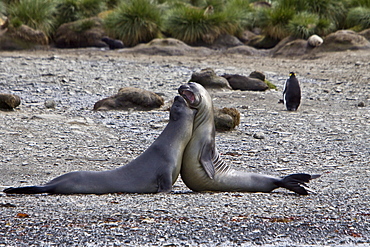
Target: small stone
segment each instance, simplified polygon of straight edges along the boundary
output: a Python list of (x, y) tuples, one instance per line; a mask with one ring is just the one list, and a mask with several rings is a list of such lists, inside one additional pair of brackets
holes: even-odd
[(265, 135), (261, 132), (258, 132), (253, 134), (253, 138), (258, 139), (265, 139)]
[(51, 108), (55, 108), (56, 106), (56, 102), (53, 100), (46, 100), (44, 104), (46, 108), (50, 109)]
[(365, 103), (363, 102), (359, 102), (357, 106), (360, 107), (365, 107)]

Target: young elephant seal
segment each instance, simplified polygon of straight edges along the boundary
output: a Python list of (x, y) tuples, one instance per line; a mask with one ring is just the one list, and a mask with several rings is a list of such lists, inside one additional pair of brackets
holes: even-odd
[(182, 179), (187, 186), (194, 191), (229, 191), (252, 192), (270, 192), (278, 187), (282, 187), (302, 195), (308, 195), (307, 191), (302, 185), (312, 179), (319, 177), (319, 175), (299, 174), (294, 174), (281, 178), (235, 170), (231, 169), (222, 159), (217, 150), (215, 142), (215, 131), (212, 100), (206, 89), (199, 84), (191, 82), (181, 86), (178, 91), (180, 95), (184, 97), (190, 107), (198, 109), (194, 120), (193, 135), (184, 152), (181, 170), (181, 175)]
[(134, 193), (143, 193), (170, 192), (180, 172), (183, 152), (192, 135), (193, 123), (194, 117), (196, 110), (189, 108), (185, 100), (181, 96), (176, 96), (173, 104), (170, 110), (170, 118), (169, 122), (163, 131), (148, 149), (133, 161), (126, 165), (113, 170), (105, 171), (80, 171), (68, 173), (54, 179), (42, 186), (35, 186), (12, 188), (8, 188), (4, 190), (5, 193), (28, 194), (44, 193), (59, 194), (97, 194), (123, 192)]

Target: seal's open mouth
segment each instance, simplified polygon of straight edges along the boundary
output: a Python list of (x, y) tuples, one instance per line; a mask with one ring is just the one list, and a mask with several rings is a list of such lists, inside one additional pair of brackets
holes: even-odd
[(194, 104), (195, 100), (195, 95), (193, 94), (194, 93), (188, 90), (180, 90), (179, 94), (180, 92), (180, 94), (190, 105)]

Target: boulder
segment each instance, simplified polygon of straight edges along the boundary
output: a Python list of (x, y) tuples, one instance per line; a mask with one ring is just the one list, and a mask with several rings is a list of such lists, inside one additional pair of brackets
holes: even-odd
[(196, 82), (200, 84), (206, 88), (226, 88), (231, 89), (230, 85), (226, 79), (220, 76), (217, 76), (213, 69), (209, 68), (205, 68), (198, 72), (194, 72), (191, 77), (190, 81), (192, 82)]
[(1, 92), (0, 97), (0, 109), (5, 110), (12, 110), (18, 106), (20, 105), (21, 101), (19, 96), (11, 94), (2, 94)]
[(214, 118), (215, 126), (217, 131), (229, 131), (235, 129), (235, 127), (239, 125), (240, 123), (240, 113), (237, 109), (233, 108), (225, 108), (227, 107), (220, 109), (218, 108), (214, 110)]
[(261, 72), (253, 71), (248, 77), (246, 76), (235, 74), (225, 74), (221, 77), (224, 77), (229, 83), (232, 89), (236, 90), (247, 91), (264, 91), (268, 89), (268, 85), (265, 82), (264, 76)]
[(250, 73), (249, 77), (252, 78), (258, 79), (262, 81), (265, 81), (266, 77), (265, 76), (262, 72), (256, 71), (254, 71)]
[(319, 47), (317, 48), (319, 52), (340, 51), (351, 50), (370, 49), (370, 42), (363, 36), (351, 30), (340, 30), (336, 32), (329, 35), (325, 37), (323, 44)]
[(224, 54), (238, 54), (247, 56), (251, 56), (262, 55), (263, 53), (264, 52), (253, 47), (245, 45), (240, 45), (242, 46), (238, 46), (230, 48), (225, 51), (224, 50)]
[(148, 43), (144, 44), (140, 44), (134, 47), (125, 49), (119, 52), (127, 53), (151, 55), (174, 56), (183, 56), (187, 55), (204, 56), (212, 55), (214, 52), (213, 50), (205, 47), (192, 47), (177, 39), (172, 38), (168, 38), (162, 39), (158, 38), (153, 40)]
[(247, 44), (249, 43), (247, 42), (249, 42), (257, 36), (258, 35), (253, 32), (248, 30), (245, 30), (241, 35), (239, 38), (242, 43)]
[(0, 50), (16, 50), (31, 49), (39, 46), (43, 46), (48, 45), (49, 41), (48, 38), (44, 32), (30, 28), (30, 27), (22, 24), (18, 27), (12, 27), (9, 23), (7, 19), (0, 27)]
[(62, 24), (57, 30), (55, 36), (55, 41), (56, 47), (61, 48), (72, 48), (95, 47), (108, 47), (108, 44), (101, 40), (106, 36), (103, 28), (103, 24), (101, 18), (93, 17), (95, 18), (90, 18)]
[(165, 103), (162, 97), (152, 92), (142, 89), (134, 88), (130, 87), (126, 87), (120, 89), (118, 93), (110, 97), (100, 100), (94, 104), (94, 111), (115, 110), (126, 110), (130, 109), (141, 110), (150, 110), (161, 107)]
[(275, 57), (295, 57), (304, 55), (310, 52), (313, 48), (312, 46), (309, 46), (307, 40), (299, 39), (295, 39), (297, 40), (294, 40), (284, 44), (277, 49), (273, 49), (272, 52), (272, 56)]
[(257, 35), (253, 37), (245, 44), (253, 47), (257, 49), (269, 49), (275, 47), (279, 42), (279, 40), (264, 36), (265, 35)]
[(223, 34), (219, 36), (216, 39), (210, 43), (207, 43), (203, 41), (199, 41), (194, 44), (191, 45), (195, 46), (202, 46), (210, 48), (216, 50), (224, 50), (233, 47), (244, 45), (239, 39), (232, 35), (228, 34)]
[(364, 37), (369, 41), (370, 41), (370, 29), (366, 29), (364, 30), (360, 32), (359, 31), (359, 35), (363, 36)]

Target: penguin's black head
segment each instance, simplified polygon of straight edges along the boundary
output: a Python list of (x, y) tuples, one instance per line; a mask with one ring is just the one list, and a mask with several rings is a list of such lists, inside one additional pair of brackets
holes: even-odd
[(295, 77), (295, 73), (293, 72), (291, 72), (289, 73), (290, 77)]

